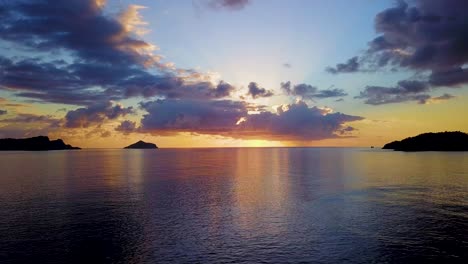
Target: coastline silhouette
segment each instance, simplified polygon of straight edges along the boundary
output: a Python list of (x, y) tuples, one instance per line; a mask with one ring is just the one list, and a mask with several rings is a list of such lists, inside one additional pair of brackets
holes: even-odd
[(400, 141), (395, 141), (388, 143), (384, 145), (383, 149), (392, 149), (396, 151), (464, 151), (468, 151), (468, 134), (458, 131), (450, 132), (446, 132), (430, 133), (425, 133), (418, 135), (414, 137), (409, 137)]
[(125, 149), (158, 149), (157, 145), (153, 143), (148, 143), (141, 140), (124, 148)]
[(14, 150), (33, 151), (38, 151), (59, 150), (68, 150), (81, 149), (81, 148), (72, 146), (64, 143), (62, 139), (51, 140), (46, 136), (39, 136), (35, 137), (19, 139), (10, 138), (0, 139), (0, 151), (10, 151)]

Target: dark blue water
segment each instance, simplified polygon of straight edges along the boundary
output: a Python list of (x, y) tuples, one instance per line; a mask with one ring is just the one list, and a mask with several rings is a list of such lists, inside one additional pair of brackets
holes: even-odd
[(438, 152), (406, 153), (376, 150), (329, 148), (246, 148), (230, 149), (92, 150), (37, 152), (0, 152), (0, 263), (407, 263), (417, 261), (421, 263), (468, 263), (468, 152), (450, 153)]

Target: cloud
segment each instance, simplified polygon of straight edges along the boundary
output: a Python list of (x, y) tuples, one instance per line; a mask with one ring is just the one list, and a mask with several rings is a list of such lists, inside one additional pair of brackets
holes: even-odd
[(352, 57), (354, 58), (350, 58), (347, 62), (338, 64), (334, 67), (328, 67), (327, 66), (326, 71), (333, 74), (344, 73), (351, 73), (356, 72), (360, 70), (360, 65), (358, 61), (358, 57)]
[(109, 131), (102, 131), (100, 136), (103, 138), (106, 138), (111, 136), (113, 134)]
[(447, 93), (445, 93), (442, 95), (437, 97), (433, 97), (427, 100), (425, 103), (429, 104), (434, 103), (438, 103), (449, 100), (456, 98), (457, 97)]
[(108, 120), (113, 120), (134, 113), (134, 109), (131, 107), (126, 108), (119, 104), (115, 104), (109, 101), (105, 102), (101, 102), (84, 108), (79, 108), (75, 110), (68, 111), (65, 117), (65, 127), (70, 128), (78, 128), (82, 127), (86, 128), (92, 125), (101, 124)]
[(20, 113), (13, 117), (4, 119), (0, 119), (0, 138), (10, 137), (15, 138), (28, 137), (42, 135), (47, 135), (49, 132), (59, 130), (62, 124), (62, 120), (49, 115), (40, 115), (25, 113)]
[(358, 130), (350, 126), (348, 126), (344, 128), (339, 131), (341, 135), (349, 134), (349, 133)]
[(226, 100), (205, 102), (166, 99), (142, 103), (142, 106), (148, 113), (143, 116), (139, 132), (147, 132), (159, 135), (170, 135), (185, 132), (191, 132), (201, 134), (217, 135), (236, 138), (249, 139), (294, 140), (316, 140), (339, 137), (343, 129), (348, 129), (345, 123), (364, 119), (362, 117), (348, 115), (340, 113), (334, 113), (329, 109), (323, 109), (316, 107), (309, 107), (303, 102), (279, 107), (276, 113), (261, 110), (257, 113), (248, 113), (248, 107), (247, 103)]
[(434, 97), (433, 100), (447, 100), (451, 99), (456, 98), (456, 97), (450, 94), (444, 93), (446, 94), (442, 94), (444, 95), (438, 97)]
[(229, 96), (231, 93), (231, 92), (235, 90), (235, 87), (223, 81), (220, 81), (218, 85), (210, 90), (209, 93), (211, 95), (215, 98), (221, 98)]
[[(375, 66), (379, 68), (391, 65), (418, 70), (443, 71), (460, 68), (468, 62), (468, 39), (467, 35), (468, 21), (465, 14), (468, 7), (468, 2), (456, 0), (414, 0), (410, 4), (405, 1), (398, 1), (396, 6), (386, 9), (375, 16), (375, 29), (380, 35), (371, 41), (365, 53), (360, 57), (367, 65), (360, 65), (356, 56), (342, 66), (352, 65), (349, 70), (355, 71), (364, 67)], [(347, 67), (343, 67), (346, 72), (350, 72)], [(337, 72), (342, 72), (336, 67)]]
[(361, 95), (354, 97), (360, 99), (365, 99), (365, 104), (377, 105), (393, 103), (397, 103), (411, 101), (415, 101), (421, 104), (425, 104), (429, 103), (438, 102), (455, 98), (455, 96), (449, 94), (445, 94), (441, 96), (437, 97), (432, 97), (427, 93), (430, 91), (430, 87), (425, 82), (417, 81), (400, 81), (396, 87), (367, 86), (364, 90), (359, 93)]
[(273, 91), (269, 90), (267, 90), (264, 88), (259, 87), (257, 83), (255, 82), (250, 82), (248, 86), (248, 91), (247, 95), (249, 95), (254, 99), (261, 97), (270, 97), (274, 95)]
[[(146, 32), (145, 24), (138, 12), (143, 7), (132, 5), (113, 17), (103, 10), (104, 0), (70, 0), (65, 2), (49, 0), (24, 0), (19, 1), (3, 1), (0, 5), (0, 39), (3, 45), (15, 47), (17, 54), (0, 56), (0, 88), (16, 96), (24, 97), (40, 102), (48, 102), (77, 105), (77, 109), (68, 111), (63, 119), (46, 116), (20, 114), (1, 122), (3, 131), (17, 132), (24, 126), (24, 135), (55, 129), (67, 131), (83, 131), (91, 135), (109, 136), (110, 132), (100, 128), (101, 124), (112, 121), (121, 123), (114, 130), (126, 133), (137, 132), (170, 135), (184, 132), (242, 138), (286, 140), (315, 140), (339, 137), (348, 129), (347, 123), (363, 119), (361, 117), (332, 112), (328, 109), (309, 106), (303, 102), (282, 106), (275, 112), (266, 111), (266, 107), (227, 99), (237, 89), (226, 81), (215, 82), (211, 75), (192, 70), (178, 69), (173, 64), (163, 61), (162, 56), (156, 53), (157, 47), (141, 39)], [(146, 112), (138, 123), (123, 119), (136, 111), (131, 107), (126, 107), (114, 102), (133, 97), (151, 98), (139, 105)], [(248, 95), (254, 99), (273, 96), (273, 91), (261, 87), (252, 81), (248, 86)], [(250, 1), (210, 1), (213, 7), (234, 10), (244, 8)], [(320, 90), (316, 89), (312, 95), (316, 98), (340, 96), (345, 93), (340, 89)], [(307, 95), (300, 86), (292, 88), (295, 93)], [(81, 130), (68, 130), (68, 128), (88, 128)], [(41, 127), (34, 131), (33, 124)]]
[(326, 90), (320, 90), (316, 87), (308, 84), (304, 84), (292, 85), (290, 81), (286, 82), (280, 83), (282, 89), (286, 94), (295, 96), (299, 96), (304, 99), (308, 99), (310, 100), (317, 99), (321, 99), (335, 97), (340, 97), (348, 95), (344, 90), (338, 88)]
[(347, 96), (348, 94), (342, 89), (335, 88), (335, 89), (324, 90), (320, 90), (315, 96), (317, 98), (325, 98), (338, 97)]
[(6, 110), (5, 110), (0, 109), (0, 117), (1, 115), (5, 115), (9, 112)]
[(65, 50), (87, 62), (101, 63), (124, 64), (158, 65), (160, 57), (153, 54), (154, 46), (132, 36), (140, 21), (137, 10), (141, 7), (131, 6), (117, 18), (107, 16), (102, 10), (103, 6), (102, 1), (88, 0), (77, 0), (61, 1), (45, 0), (35, 1), (6, 1), (1, 4), (7, 11), (0, 19), (0, 38), (35, 50), (48, 51)]
[(218, 9), (237, 10), (239, 10), (244, 8), (252, 1), (250, 0), (209, 0), (208, 5), (213, 8)]
[(121, 122), (120, 125), (115, 128), (115, 130), (121, 132), (126, 135), (130, 134), (131, 133), (136, 131), (137, 129), (136, 122), (134, 122), (129, 120), (125, 120)]
[[(409, 69), (421, 74), (422, 78), (433, 88), (444, 87), (460, 87), (468, 82), (468, 70), (466, 66), (468, 62), (468, 19), (466, 19), (466, 10), (468, 10), (468, 2), (456, 0), (422, 0), (406, 1), (402, 0), (397, 2), (396, 6), (386, 9), (376, 15), (375, 20), (375, 29), (379, 35), (368, 43), (368, 47), (360, 56), (356, 56), (343, 63), (338, 64), (334, 67), (327, 67), (327, 71), (333, 74), (386, 69), (396, 70), (401, 69)], [(389, 101), (394, 102), (412, 100), (418, 100), (425, 96), (420, 95), (397, 96), (385, 99), (381, 102)], [(370, 102), (380, 102), (382, 101), (370, 99)]]
[(418, 101), (419, 103), (423, 103), (430, 98), (430, 96), (422, 93), (429, 91), (429, 86), (424, 82), (413, 80), (415, 81), (407, 81), (400, 81), (396, 87), (367, 86), (364, 90), (360, 92), (359, 96), (357, 96), (354, 98), (365, 99), (365, 104), (378, 105), (392, 103), (396, 103), (408, 101)]
[(204, 134), (228, 133), (234, 129), (237, 122), (240, 118), (247, 115), (246, 103), (227, 100), (213, 101), (183, 100), (165, 99), (167, 100), (159, 100), (143, 103), (140, 106), (149, 113), (144, 115), (141, 121), (142, 130), (158, 131), (163, 132), (196, 132)]
[[(215, 87), (210, 81), (210, 76), (196, 71), (175, 68), (173, 64), (161, 62), (161, 56), (154, 53), (158, 48), (138, 37), (146, 32), (142, 27), (146, 24), (137, 12), (144, 7), (131, 5), (116, 16), (110, 16), (102, 10), (104, 1), (81, 0), (72, 0), (64, 2), (49, 0), (34, 1), (30, 0), (21, 1), (3, 1), (0, 7), (3, 14), (0, 18), (0, 40), (9, 45), (14, 45), (19, 52), (17, 56), (11, 57), (0, 56), (0, 89), (16, 92), (16, 96), (26, 97), (41, 101), (77, 105), (90, 105), (97, 101), (110, 100), (116, 101), (130, 97), (151, 97), (155, 96), (166, 97), (217, 97), (225, 96), (231, 91), (225, 82)], [(20, 54), (37, 54), (36, 57), (23, 58)], [(57, 57), (68, 59), (56, 60), (49, 59)]]
[(357, 96), (354, 98), (365, 99), (365, 104), (377, 105), (403, 102), (410, 101), (416, 101), (421, 104), (424, 104), (431, 96), (427, 94), (406, 94), (392, 93), (393, 90), (399, 88), (394, 88), (374, 86), (367, 86), (364, 91), (361, 91), (359, 96)]
[(27, 59), (14, 61), (10, 59), (0, 57), (0, 87), (12, 91), (16, 91), (16, 95), (40, 100), (48, 102), (81, 105), (90, 105), (97, 101), (112, 100), (116, 101), (131, 97), (149, 97), (158, 96), (176, 98), (219, 98), (229, 96), (236, 88), (223, 80), (216, 85), (208, 81), (192, 81), (170, 74), (155, 75), (138, 68), (132, 68), (127, 65), (121, 66), (108, 66), (96, 64), (75, 63), (71, 65), (59, 66), (53, 63), (49, 63), (34, 59)]
[(467, 1), (449, 0), (417, 0), (413, 6), (401, 0), (396, 7), (387, 9), (378, 14), (375, 19), (375, 28), (381, 35), (370, 42), (370, 52), (378, 56), (385, 53), (390, 56), (387, 63), (394, 63), (400, 66), (416, 69), (431, 70), (449, 69), (455, 67), (460, 67), (468, 61), (468, 39), (467, 35), (468, 21), (465, 16), (468, 5)]
[(45, 123), (55, 126), (53, 127), (58, 127), (60, 122), (60, 120), (49, 115), (39, 115), (23, 113), (19, 113), (21, 114), (18, 114), (14, 117), (0, 120), (1, 123)]
[(316, 107), (308, 107), (306, 103), (302, 102), (289, 105), (284, 105), (278, 108), (276, 113), (266, 112), (262, 112), (258, 114), (253, 114), (246, 117), (246, 121), (240, 124), (241, 136), (248, 138), (265, 138), (273, 140), (318, 140), (330, 138), (337, 138), (341, 131), (345, 128), (344, 124), (348, 122), (358, 121), (364, 119), (361, 117), (348, 115), (340, 113), (333, 113), (328, 109), (323, 109)]
[(443, 71), (432, 72), (432, 73), (429, 77), (429, 83), (434, 86), (459, 86), (468, 83), (468, 69), (462, 68), (458, 67), (460, 68), (453, 68), (449, 70)]
[(289, 63), (283, 63), (282, 66), (286, 68), (292, 68), (292, 65)]

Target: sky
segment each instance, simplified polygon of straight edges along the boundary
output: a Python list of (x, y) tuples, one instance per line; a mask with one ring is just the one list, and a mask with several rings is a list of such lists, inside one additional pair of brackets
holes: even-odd
[(0, 1), (0, 138), (10, 137), (17, 138), (46, 135), (53, 139), (62, 138), (66, 143), (85, 148), (120, 148), (139, 140), (154, 142), (160, 147), (257, 147), (280, 146), (381, 146), (385, 143), (426, 132), (453, 131), (468, 131), (468, 10), (468, 2), (463, 0), (350, 1), (266, 0), (30, 0)]

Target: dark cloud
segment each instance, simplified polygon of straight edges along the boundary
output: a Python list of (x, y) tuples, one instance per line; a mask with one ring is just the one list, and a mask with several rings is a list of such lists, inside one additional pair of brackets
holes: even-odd
[(185, 83), (181, 83), (177, 88), (160, 94), (166, 94), (166, 97), (171, 98), (196, 99), (203, 99), (207, 100), (212, 99), (217, 99), (229, 96), (235, 89), (235, 87), (223, 81), (221, 81), (216, 85), (210, 82), (197, 82), (191, 83), (187, 82)]
[(424, 104), (431, 96), (427, 94), (392, 94), (391, 91), (396, 88), (381, 87), (377, 86), (367, 86), (364, 91), (361, 91), (359, 96), (355, 98), (365, 99), (365, 104), (377, 105), (393, 103), (397, 103), (409, 101), (416, 101), (421, 104)]
[(351, 73), (356, 72), (360, 70), (359, 66), (358, 57), (354, 57), (350, 59), (345, 63), (340, 63), (338, 64), (334, 67), (328, 67), (327, 66), (326, 71), (333, 74), (344, 73)]
[(0, 138), (21, 138), (39, 136), (47, 135), (51, 131), (50, 127), (37, 127), (39, 126), (31, 127), (24, 127), (26, 126), (19, 127), (18, 125), (10, 124), (9, 125), (1, 127), (0, 130)]
[(59, 127), (60, 121), (60, 119), (55, 118), (49, 115), (40, 115), (21, 113), (14, 116), (15, 117), (0, 120), (1, 123), (16, 123), (14, 124), (23, 123), (43, 123), (48, 124), (55, 127)]
[(375, 29), (382, 35), (370, 42), (369, 52), (379, 57), (381, 53), (390, 55), (387, 63), (392, 62), (400, 66), (416, 69), (431, 70), (449, 69), (455, 67), (460, 67), (468, 61), (468, 20), (465, 15), (468, 8), (468, 2), (456, 0), (417, 0), (413, 6), (401, 0), (397, 6), (383, 11), (375, 17)]
[(129, 114), (133, 114), (134, 112), (133, 108), (131, 107), (126, 108), (119, 104), (114, 104), (109, 101), (94, 104), (85, 108), (80, 108), (67, 112), (65, 119), (65, 127), (70, 128), (88, 127), (92, 125), (98, 125), (103, 123), (104, 121), (116, 119), (120, 117), (123, 117)]
[(400, 81), (396, 87), (367, 86), (364, 91), (361, 91), (359, 96), (357, 96), (354, 98), (365, 99), (365, 104), (377, 105), (393, 103), (397, 103), (411, 101), (415, 101), (420, 104), (424, 104), (437, 101), (448, 100), (454, 98), (456, 97), (447, 93), (437, 97), (432, 97), (427, 93), (430, 91), (430, 87), (426, 83), (418, 81)]
[(264, 88), (259, 87), (257, 83), (255, 82), (250, 82), (248, 86), (248, 91), (247, 95), (250, 95), (254, 99), (261, 97), (270, 97), (274, 95), (273, 91), (269, 90), (267, 90)]
[(156, 96), (176, 98), (219, 98), (228, 96), (236, 89), (231, 84), (222, 81), (215, 85), (210, 82), (190, 81), (185, 81), (180, 77), (169, 74), (151, 74), (137, 67), (119, 66), (109, 66), (94, 64), (77, 63), (69, 65), (61, 66), (51, 63), (45, 63), (39, 60), (29, 59), (15, 61), (7, 58), (0, 58), (0, 88), (17, 91), (16, 95), (48, 102), (81, 105), (90, 105), (97, 101), (110, 100), (116, 101), (131, 97), (152, 97)]
[(317, 107), (309, 107), (303, 102), (279, 107), (277, 113), (265, 112), (249, 115), (246, 120), (239, 125), (242, 136), (246, 138), (265, 138), (275, 140), (318, 140), (338, 137), (344, 127), (345, 123), (364, 119), (358, 116), (353, 116), (340, 113), (332, 113), (327, 109), (321, 109)]
[(338, 97), (347, 96), (348, 94), (341, 89), (335, 88), (336, 89), (322, 90), (318, 91), (318, 93), (314, 96), (317, 98), (325, 98)]
[(400, 81), (396, 87), (367, 86), (364, 91), (361, 91), (359, 96), (357, 96), (354, 98), (365, 99), (365, 104), (378, 105), (392, 103), (396, 103), (408, 101), (417, 101), (420, 103), (425, 103), (430, 97), (430, 95), (424, 93), (429, 91), (429, 87), (426, 83), (419, 81)]
[[(384, 10), (375, 16), (375, 29), (379, 35), (368, 43), (368, 47), (361, 56), (352, 58), (345, 63), (339, 64), (335, 67), (328, 67), (327, 71), (334, 74), (347, 72), (368, 71), (373, 71), (381, 69), (396, 69), (400, 68), (409, 69), (425, 74), (427, 73), (426, 81), (432, 88), (443, 87), (460, 87), (468, 82), (468, 71), (466, 67), (468, 60), (468, 17), (466, 13), (468, 9), (468, 1), (454, 0), (423, 0), (405, 1), (397, 1), (396, 6)], [(370, 102), (400, 101), (415, 100), (429, 96), (426, 94), (398, 96), (381, 100), (370, 99)], [(366, 87), (364, 94), (369, 93)]]
[(152, 49), (152, 45), (132, 36), (135, 29), (132, 25), (131, 11), (135, 11), (135, 6), (131, 6), (118, 17), (110, 17), (104, 14), (101, 4), (104, 1), (90, 0), (70, 0), (66, 1), (50, 0), (23, 0), (21, 1), (4, 1), (0, 3), (2, 9), (7, 10), (0, 18), (0, 38), (26, 47), (34, 50), (47, 51), (67, 51), (87, 62), (117, 64), (158, 64), (158, 58), (147, 52), (141, 52)]
[(354, 128), (350, 126), (346, 126), (348, 127), (345, 127), (340, 130), (339, 131), (340, 135), (345, 135), (357, 130), (357, 129)]
[(214, 8), (219, 9), (238, 10), (242, 9), (246, 6), (252, 1), (250, 0), (209, 0), (209, 5)]
[(288, 68), (292, 68), (292, 65), (289, 63), (285, 63), (284, 62), (283, 67)]
[(0, 138), (7, 138), (5, 137), (17, 138), (28, 137), (42, 135), (48, 135), (49, 132), (59, 130), (62, 124), (62, 120), (49, 115), (38, 115), (26, 113), (19, 113), (13, 117), (0, 120)]
[(458, 86), (463, 85), (468, 83), (468, 69), (460, 68), (453, 68), (449, 70), (433, 72), (432, 73), (429, 77), (429, 83), (434, 86)]
[(227, 100), (215, 101), (181, 100), (166, 99), (142, 103), (141, 107), (149, 113), (142, 116), (141, 124), (143, 130), (154, 130), (162, 132), (190, 132), (190, 131), (209, 134), (214, 133), (226, 133), (234, 129), (238, 120), (242, 117), (247, 115), (247, 111), (246, 104), (242, 102), (231, 101)]
[(221, 81), (216, 87), (209, 92), (214, 98), (220, 98), (229, 96), (231, 93), (231, 92), (235, 90), (235, 87), (234, 87), (228, 83)]
[(0, 109), (0, 117), (1, 115), (5, 115), (9, 112), (6, 110), (5, 110)]
[[(134, 112), (133, 107), (124, 107), (113, 102), (132, 97), (155, 98), (148, 102), (141, 103), (140, 107), (148, 113), (142, 116), (139, 128), (134, 121), (125, 120), (115, 129), (123, 133), (140, 132), (144, 133), (171, 134), (185, 132), (243, 138), (312, 140), (339, 137), (347, 128), (346, 123), (362, 119), (361, 117), (331, 112), (327, 109), (309, 107), (303, 102), (291, 105), (284, 105), (274, 113), (267, 111), (265, 106), (259, 106), (237, 101), (222, 99), (231, 95), (236, 88), (222, 81), (214, 85), (207, 76), (192, 70), (182, 70), (161, 62), (161, 56), (152, 53), (153, 46), (138, 37), (140, 29), (136, 27), (139, 23), (138, 6), (131, 6), (117, 16), (111, 16), (102, 10), (103, 1), (93, 0), (23, 0), (19, 1), (0, 1), (0, 40), (7, 45), (17, 47), (18, 54), (13, 55), (3, 54), (0, 58), (0, 88), (16, 95), (38, 101), (78, 105), (79, 109), (68, 111), (63, 119), (46, 116), (20, 114), (12, 118), (2, 120), (2, 131), (14, 132), (22, 126), (27, 127), (24, 134), (39, 133), (32, 127), (42, 123), (41, 129), (87, 128), (88, 135), (110, 136), (110, 132), (102, 129), (99, 125), (110, 120), (119, 120)], [(251, 1), (228, 0), (219, 1), (209, 1), (214, 8), (241, 9)], [(273, 96), (273, 92), (253, 82), (248, 85), (248, 95), (256, 98)], [(314, 90), (314, 97), (321, 98), (334, 96), (344, 92), (338, 89), (324, 91)], [(304, 87), (299, 85), (296, 92), (300, 93)], [(35, 58), (24, 58), (30, 54), (35, 54)]]
[(315, 98), (318, 99), (322, 99), (326, 98), (346, 96), (348, 94), (344, 90), (335, 88), (336, 89), (320, 90), (314, 86), (308, 84), (304, 84), (292, 85), (290, 81), (281, 83), (281, 88), (286, 94), (290, 95), (299, 96), (305, 99), (309, 99), (311, 100)]
[(446, 93), (440, 96), (431, 98), (432, 101), (442, 101), (449, 100), (457, 97), (450, 94)]
[(316, 92), (317, 92), (318, 88), (314, 86), (306, 84), (301, 84), (295, 85), (293, 86), (290, 81), (285, 82), (280, 84), (281, 88), (285, 93), (289, 95), (300, 96), (304, 98), (311, 99)]
[(130, 134), (131, 133), (136, 131), (137, 127), (135, 122), (128, 120), (124, 120), (126, 121), (122, 121), (119, 126), (116, 127), (115, 130), (121, 132), (126, 135)]
[(322, 109), (315, 107), (308, 107), (304, 102), (280, 107), (275, 114), (264, 110), (254, 114), (248, 114), (246, 103), (225, 100), (201, 103), (197, 101), (177, 100), (166, 99), (143, 103), (141, 107), (149, 113), (144, 115), (141, 124), (140, 132), (149, 132), (160, 135), (174, 134), (182, 132), (191, 132), (202, 134), (218, 135), (237, 138), (250, 139), (295, 140), (317, 140), (337, 137), (345, 127), (345, 123), (364, 119), (361, 117), (348, 115), (340, 113), (333, 113), (328, 109)]
[[(468, 62), (468, 20), (465, 15), (468, 8), (468, 2), (457, 0), (415, 0), (410, 4), (404, 1), (398, 1), (397, 6), (384, 10), (375, 16), (375, 28), (380, 35), (373, 40), (369, 42), (369, 47), (361, 58), (367, 65), (358, 64), (358, 57), (351, 58), (347, 63), (341, 65), (346, 69), (345, 65), (354, 65), (349, 68), (355, 71), (372, 66), (383, 67), (391, 65), (418, 70), (443, 71), (460, 68)], [(341, 72), (337, 66), (336, 73)], [(352, 72), (348, 69), (343, 72)]]
[[(50, 0), (0, 1), (0, 7), (5, 13), (0, 19), (0, 40), (14, 44), (19, 50), (24, 48), (40, 57), (24, 59), (20, 56), (12, 57), (0, 57), (0, 89), (15, 91), (17, 96), (26, 97), (40, 101), (79, 105), (90, 105), (97, 101), (122, 99), (139, 96), (143, 97), (200, 98), (217, 98), (228, 96), (233, 87), (223, 82), (216, 86), (206, 80), (207, 76), (192, 70), (174, 69), (160, 62), (160, 57), (152, 53), (152, 45), (136, 37), (138, 30), (134, 25), (139, 23), (138, 6), (130, 6), (118, 16), (111, 17), (102, 11), (102, 1), (80, 0), (60, 1)], [(51, 58), (63, 55), (67, 60), (48, 60), (43, 58)]]

